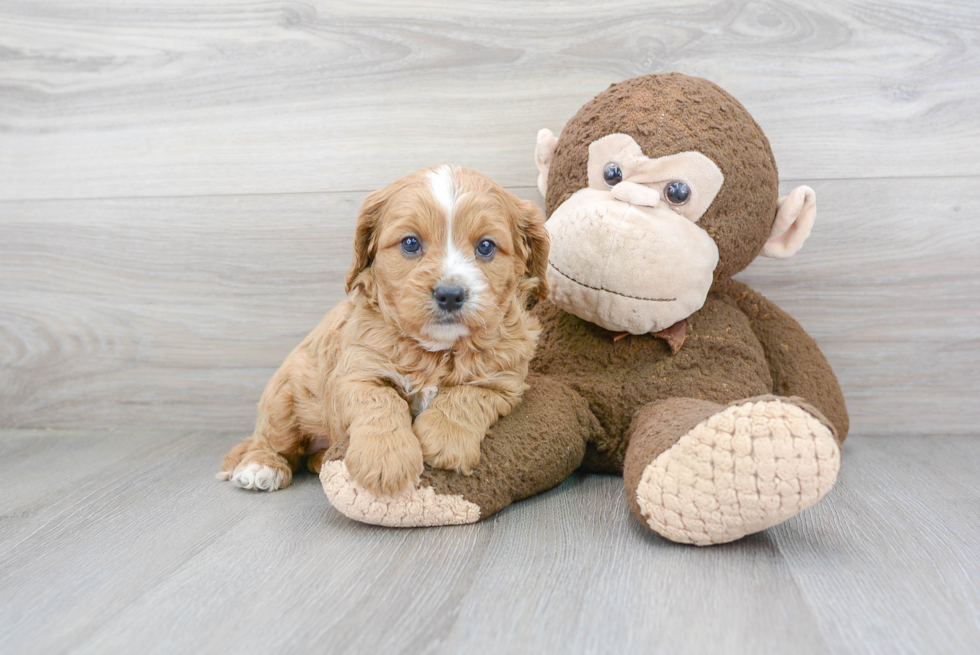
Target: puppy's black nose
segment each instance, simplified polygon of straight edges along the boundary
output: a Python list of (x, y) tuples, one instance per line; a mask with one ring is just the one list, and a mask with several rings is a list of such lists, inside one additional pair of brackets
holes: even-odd
[(466, 296), (464, 288), (460, 286), (445, 286), (439, 285), (433, 291), (433, 296), (437, 303), (440, 309), (451, 312), (458, 310), (464, 303)]

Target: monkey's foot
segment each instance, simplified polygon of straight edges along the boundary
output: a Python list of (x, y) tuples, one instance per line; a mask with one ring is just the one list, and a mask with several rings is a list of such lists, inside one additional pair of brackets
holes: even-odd
[(725, 543), (779, 524), (820, 500), (835, 484), (841, 461), (840, 450), (830, 428), (804, 409), (786, 400), (770, 396), (729, 407), (699, 423), (645, 467), (635, 493), (640, 512), (649, 528), (671, 541), (701, 545)]
[(439, 494), (433, 488), (426, 486), (410, 489), (390, 498), (379, 497), (374, 495), (352, 479), (343, 460), (323, 461), (320, 478), (325, 492), (331, 504), (345, 516), (360, 522), (391, 527), (413, 527), (455, 525), (477, 522), (480, 518), (480, 507), (459, 495)]

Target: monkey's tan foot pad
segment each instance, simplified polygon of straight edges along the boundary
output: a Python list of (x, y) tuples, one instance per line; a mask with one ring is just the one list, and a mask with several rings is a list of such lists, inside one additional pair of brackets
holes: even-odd
[(731, 406), (703, 421), (645, 467), (635, 496), (642, 515), (652, 530), (672, 541), (700, 545), (726, 543), (779, 524), (817, 502), (834, 486), (840, 466), (840, 449), (829, 428), (802, 408), (775, 398)]
[(320, 475), (321, 483), (331, 504), (344, 515), (359, 522), (390, 527), (412, 527), (457, 525), (477, 522), (480, 518), (480, 507), (458, 495), (439, 494), (429, 487), (408, 490), (392, 498), (378, 498), (351, 478), (342, 459), (324, 463)]

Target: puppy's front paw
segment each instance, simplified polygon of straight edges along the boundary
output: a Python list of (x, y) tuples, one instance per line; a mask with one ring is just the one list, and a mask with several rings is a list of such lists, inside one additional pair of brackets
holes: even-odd
[(352, 478), (374, 495), (391, 497), (408, 488), (417, 486), (424, 467), (422, 453), (417, 440), (411, 431), (404, 430), (384, 435), (352, 435), (344, 461)]
[(413, 424), (413, 429), (420, 443), (425, 463), (435, 468), (457, 471), (469, 476), (480, 459), (480, 447), (484, 434), (476, 432), (451, 420), (439, 409), (431, 408), (418, 415)]
[(289, 486), (292, 479), (292, 472), (287, 462), (279, 455), (261, 450), (253, 450), (247, 452), (233, 471), (220, 473), (220, 479), (230, 480), (234, 484), (242, 489), (264, 491), (275, 491)]

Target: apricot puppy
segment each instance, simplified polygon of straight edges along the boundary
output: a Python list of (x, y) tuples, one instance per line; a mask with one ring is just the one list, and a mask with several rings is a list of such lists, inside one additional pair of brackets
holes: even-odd
[(225, 456), (219, 477), (243, 488), (271, 491), (288, 486), (303, 456), (310, 456), (310, 467), (318, 472), (324, 450), (349, 436), (345, 463), (352, 477), (373, 494), (391, 496), (418, 483), (424, 464), (469, 474), (479, 461), (481, 443), (489, 428), (516, 405), (525, 389), (525, 380), (539, 327), (526, 311), (530, 294), (545, 299), (549, 243), (542, 216), (533, 201), (521, 201), (478, 172), (453, 166), (441, 166), (410, 174), (365, 198), (356, 227), (353, 264), (346, 279), (349, 298), (333, 309), (290, 355), (269, 382), (260, 400), (255, 433)]

